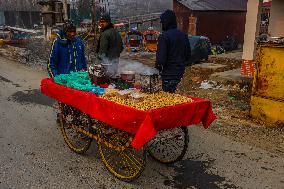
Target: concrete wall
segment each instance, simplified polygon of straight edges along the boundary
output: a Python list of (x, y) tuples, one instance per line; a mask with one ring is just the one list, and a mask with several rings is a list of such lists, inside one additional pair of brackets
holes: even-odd
[(284, 1), (282, 0), (273, 0), (272, 2), (271, 13), (269, 29), (269, 33), (271, 36), (278, 37), (284, 37)]

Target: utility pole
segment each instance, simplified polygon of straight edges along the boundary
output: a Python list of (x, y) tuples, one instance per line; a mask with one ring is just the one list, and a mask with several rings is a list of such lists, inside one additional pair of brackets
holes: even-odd
[(93, 11), (91, 12), (93, 12), (92, 21), (92, 26), (94, 31), (95, 31), (96, 23), (96, 0), (93, 0), (92, 3), (93, 7)]
[(68, 21), (68, 5), (67, 0), (64, 0), (63, 3), (63, 16), (64, 22)]
[(96, 0), (92, 0), (92, 7), (93, 5), (92, 9), (93, 7), (92, 13), (93, 11), (92, 22), (92, 29), (91, 29), (94, 35), (94, 44), (93, 42), (94, 47), (93, 50), (96, 50), (93, 52), (96, 52), (97, 45), (98, 47), (97, 41), (98, 43), (96, 36), (97, 36), (96, 25), (96, 18), (97, 10), (96, 12), (97, 7), (96, 2), (97, 4)]

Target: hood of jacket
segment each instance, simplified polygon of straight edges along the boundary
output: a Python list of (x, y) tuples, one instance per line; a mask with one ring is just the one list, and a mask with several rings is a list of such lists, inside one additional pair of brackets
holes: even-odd
[[(57, 33), (57, 42), (58, 40), (61, 45), (66, 45), (72, 41), (70, 40), (68, 40), (65, 33), (61, 30)], [(76, 37), (72, 40), (75, 41), (77, 37)]]
[(102, 28), (102, 32), (103, 32), (109, 29), (114, 28), (113, 24), (111, 23), (109, 23), (103, 30)]
[(177, 28), (177, 25), (176, 16), (174, 12), (170, 10), (166, 10), (160, 17), (162, 25), (162, 30), (164, 31), (168, 31), (166, 30)]

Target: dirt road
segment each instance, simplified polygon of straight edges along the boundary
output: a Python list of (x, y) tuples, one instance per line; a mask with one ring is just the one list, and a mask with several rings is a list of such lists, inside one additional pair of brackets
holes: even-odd
[(179, 163), (169, 166), (162, 165), (148, 158), (146, 169), (138, 180), (129, 184), (116, 179), (107, 172), (100, 160), (95, 142), (86, 155), (82, 156), (72, 153), (65, 145), (55, 122), (56, 114), (52, 107), (54, 101), (42, 95), (39, 90), (40, 80), (46, 77), (46, 73), (19, 64), (0, 57), (0, 189), (17, 188), (69, 188), (159, 188), (199, 188), (203, 189), (226, 188), (268, 188), (279, 189), (284, 188), (284, 158), (253, 146), (235, 142), (225, 137), (199, 127), (189, 127), (190, 143), (186, 157)]

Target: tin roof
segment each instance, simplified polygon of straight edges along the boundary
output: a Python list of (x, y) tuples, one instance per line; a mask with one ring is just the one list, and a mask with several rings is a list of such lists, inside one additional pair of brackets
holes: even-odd
[(192, 10), (203, 11), (246, 11), (247, 9), (247, 0), (176, 0), (187, 7)]

